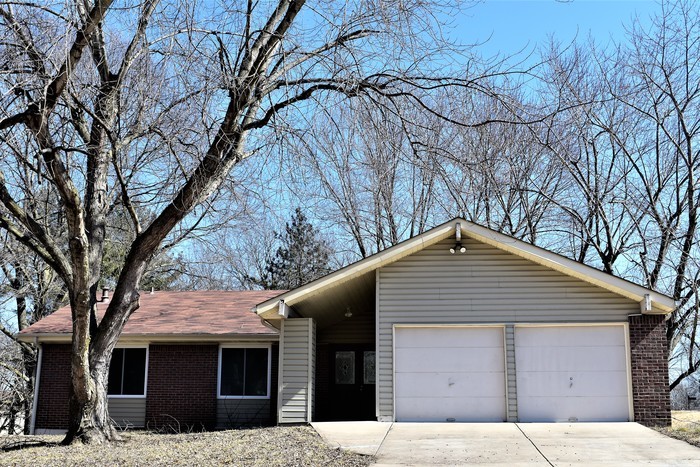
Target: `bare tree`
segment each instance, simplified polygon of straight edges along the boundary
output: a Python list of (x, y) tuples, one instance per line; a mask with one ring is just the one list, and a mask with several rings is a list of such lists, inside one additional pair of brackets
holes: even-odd
[[(427, 227), (432, 210), (431, 200), (436, 173), (417, 164), (415, 148), (405, 126), (409, 125), (401, 115), (394, 115), (385, 109), (369, 107), (360, 103), (357, 108), (345, 106), (319, 116), (315, 125), (318, 130), (291, 149), (296, 156), (294, 160), (303, 170), (294, 175), (292, 182), (296, 190), (321, 207), (321, 219), (342, 219), (346, 235), (354, 246), (352, 258), (362, 258), (393, 245), (404, 239), (420, 233)], [(323, 131), (331, 127), (335, 131)], [(416, 118), (411, 123), (415, 127)]]
[(569, 181), (568, 197), (556, 199), (557, 204), (575, 227), (578, 234), (572, 242), (577, 260), (592, 260), (608, 272), (615, 272), (673, 296), (680, 305), (667, 324), (672, 373), (671, 389), (700, 368), (700, 351), (698, 339), (698, 253), (698, 205), (700, 197), (697, 187), (700, 156), (697, 145), (700, 134), (700, 10), (692, 1), (662, 1), (660, 14), (647, 27), (636, 21), (628, 31), (629, 43), (619, 45), (609, 52), (588, 44), (589, 53), (579, 46), (566, 51), (557, 50), (551, 60), (551, 95), (567, 103), (567, 111), (559, 113), (540, 140), (562, 162)]
[(40, 258), (11, 239), (6, 239), (3, 248), (0, 278), (0, 296), (3, 300), (4, 316), (0, 316), (1, 347), (0, 356), (1, 390), (3, 397), (0, 410), (0, 431), (13, 433), (21, 429), (25, 434), (29, 434), (29, 422), (32, 406), (35, 370), (37, 362), (37, 350), (33, 344), (17, 341), (15, 331), (22, 331), (31, 324), (54, 311), (60, 306), (65, 298), (65, 289), (56, 274), (46, 266)]
[[(2, 43), (0, 141), (2, 154), (0, 184), (0, 227), (36, 254), (60, 276), (66, 287), (73, 317), (70, 425), (65, 441), (102, 442), (117, 438), (107, 414), (106, 381), (111, 353), (129, 316), (138, 308), (140, 283), (152, 257), (202, 224), (208, 201), (236, 165), (251, 155), (272, 150), (285, 135), (297, 136), (303, 115), (352, 97), (389, 109), (400, 99), (416, 108), (429, 109), (428, 90), (449, 86), (479, 87), (476, 77), (453, 79), (445, 69), (434, 26), (439, 20), (439, 4), (416, 1), (408, 9), (403, 1), (358, 2), (310, 2), (291, 0), (226, 4), (148, 0), (114, 6), (112, 1), (45, 4), (17, 2), (0, 6)], [(118, 204), (129, 213), (134, 234), (111, 300), (99, 323), (95, 313), (108, 214)], [(34, 218), (19, 202), (32, 187), (12, 171), (17, 166), (31, 174), (35, 183), (48, 184), (60, 204), (66, 237), (56, 238), (50, 234), (51, 221)], [(146, 222), (138, 214), (145, 205), (155, 216)]]

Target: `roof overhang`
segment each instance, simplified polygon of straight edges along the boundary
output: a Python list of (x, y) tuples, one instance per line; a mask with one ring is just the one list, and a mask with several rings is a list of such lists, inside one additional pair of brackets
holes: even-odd
[(281, 300), (288, 306), (292, 306), (302, 300), (318, 294), (356, 278), (372, 272), (381, 267), (387, 265), (447, 238), (455, 232), (454, 222), (449, 222), (428, 231), (420, 235), (345, 267), (296, 289), (291, 290), (264, 302), (256, 306), (253, 310), (264, 319), (271, 320), (280, 319), (279, 310)]
[(672, 298), (623, 279), (570, 259), (558, 254), (462, 219), (456, 218), (415, 237), (398, 244), (390, 248), (345, 267), (335, 272), (259, 304), (253, 310), (265, 320), (278, 320), (283, 318), (279, 313), (281, 300), (288, 307), (363, 275), (408, 256), (455, 234), (458, 224), (462, 236), (470, 237), (478, 241), (581, 280), (640, 303), (640, 308), (643, 314), (667, 314), (675, 311), (676, 305)]

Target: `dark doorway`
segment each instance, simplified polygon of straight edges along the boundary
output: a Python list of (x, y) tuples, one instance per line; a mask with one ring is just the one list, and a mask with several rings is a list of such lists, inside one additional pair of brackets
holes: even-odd
[(332, 346), (329, 355), (330, 360), (329, 365), (331, 370), (330, 381), (330, 417), (334, 420), (375, 420), (375, 377), (376, 373), (375, 364), (376, 360), (374, 345), (360, 344), (356, 345), (342, 345)]

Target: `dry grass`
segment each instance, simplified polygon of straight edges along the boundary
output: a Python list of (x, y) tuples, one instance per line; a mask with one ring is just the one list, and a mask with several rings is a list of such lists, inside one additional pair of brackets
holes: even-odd
[[(304, 466), (325, 465), (348, 466), (366, 466), (372, 461), (371, 457), (348, 452), (327, 446), (312, 428), (298, 426), (249, 429), (202, 433), (178, 434), (157, 434), (146, 432), (129, 432), (123, 435), (124, 441), (105, 446), (53, 446), (29, 447), (0, 453), (0, 465), (53, 465), (88, 466), (102, 465), (127, 466), (147, 465), (152, 466), (176, 466), (195, 465), (200, 466), (228, 465), (251, 466)], [(38, 440), (48, 442), (59, 442), (60, 437), (16, 437), (0, 439), (0, 446), (16, 444), (18, 440)]]
[(659, 428), (659, 431), (671, 437), (685, 441), (693, 445), (700, 447), (700, 411), (672, 411), (672, 426), (669, 428)]

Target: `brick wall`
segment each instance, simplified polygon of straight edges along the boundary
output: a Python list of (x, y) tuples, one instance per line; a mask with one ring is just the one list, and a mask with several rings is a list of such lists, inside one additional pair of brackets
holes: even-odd
[(155, 345), (151, 344), (149, 352), (148, 386), (146, 405), (146, 423), (149, 428), (178, 430), (185, 431), (189, 430), (214, 429), (216, 422), (216, 410), (218, 345)]
[(35, 429), (67, 429), (69, 418), (69, 403), (71, 366), (70, 362), (71, 346), (67, 344), (42, 344), (42, 364), (39, 385), (39, 394), (36, 414)]
[(636, 422), (649, 426), (659, 425), (668, 427), (671, 423), (667, 349), (666, 324), (663, 315), (641, 315), (639, 316), (630, 316), (629, 320), (632, 384), (634, 410)]

